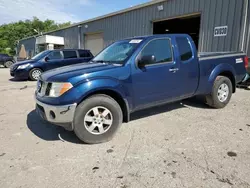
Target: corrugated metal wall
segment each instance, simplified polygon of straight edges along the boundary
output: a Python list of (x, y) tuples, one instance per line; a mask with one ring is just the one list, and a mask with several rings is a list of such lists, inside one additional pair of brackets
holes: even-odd
[[(52, 35), (64, 37), (65, 47), (66, 48), (78, 48), (78, 26), (74, 27), (57, 31), (49, 33), (49, 35)], [(19, 49), (22, 44), (26, 45), (25, 46), (26, 51), (30, 51), (31, 50), (34, 54), (35, 47), (35, 43), (36, 41), (34, 37), (31, 38), (19, 41)]]
[[(245, 48), (247, 53), (250, 58), (250, 0), (248, 0), (248, 15), (246, 27), (246, 33)], [(249, 64), (250, 66), (250, 61)]]
[[(241, 37), (243, 33), (243, 24), (244, 0), (168, 0), (168, 1), (151, 6), (125, 13), (112, 17), (101, 20), (88, 23), (88, 28), (83, 27), (82, 34), (90, 32), (104, 31), (104, 40), (106, 45), (113, 41), (123, 38), (141, 35), (150, 35), (153, 31), (153, 26), (152, 22), (158, 20), (171, 18), (194, 13), (201, 12), (200, 48), (199, 51), (237, 51), (241, 50), (240, 47)], [(214, 27), (219, 26), (224, 26), (228, 25), (228, 35), (225, 37), (214, 37)], [(158, 11), (157, 6), (162, 4), (164, 7), (164, 11)]]
[(30, 53), (34, 56), (35, 53), (34, 52), (36, 39), (33, 37), (31, 38), (30, 38), (26, 40), (19, 41), (19, 45), (17, 47), (17, 51), (19, 52), (21, 48), (22, 43), (25, 47), (26, 52), (28, 53), (30, 50)]
[(53, 32), (48, 35), (53, 35), (57, 36), (64, 37), (64, 41), (66, 49), (67, 48), (78, 48), (78, 36), (79, 30), (78, 26), (70, 28), (62, 30), (61, 30), (54, 32)]
[[(104, 45), (106, 46), (114, 41), (125, 38), (142, 35), (149, 35), (153, 33), (153, 22), (159, 20), (171, 18), (201, 12), (201, 25), (200, 34), (199, 51), (203, 52), (206, 51), (240, 51), (242, 42), (244, 20), (245, 6), (246, 0), (167, 0), (164, 2), (159, 3), (150, 6), (124, 13), (114, 16), (95, 21), (82, 25), (81, 32), (81, 42), (82, 48), (84, 43), (84, 34), (88, 33), (103, 32), (104, 40)], [(55, 32), (49, 34), (65, 37), (65, 48), (78, 48), (78, 35), (79, 29), (78, 26)], [(226, 37), (214, 37), (214, 26), (228, 26), (228, 33)], [(164, 9), (163, 11), (158, 11), (157, 6), (159, 5), (163, 5)], [(243, 46), (245, 50), (247, 45)], [(249, 18), (248, 20), (248, 28), (249, 26)], [(89, 25), (86, 29), (85, 25)], [(250, 56), (250, 49), (249, 54)]]

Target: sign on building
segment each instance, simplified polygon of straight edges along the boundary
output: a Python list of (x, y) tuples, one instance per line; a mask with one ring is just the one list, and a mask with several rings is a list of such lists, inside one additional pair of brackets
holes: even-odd
[(215, 27), (214, 32), (214, 37), (216, 37), (227, 36), (228, 26), (221, 26), (219, 27)]
[(163, 5), (159, 5), (158, 7), (157, 5), (158, 11), (163, 11), (164, 9)]

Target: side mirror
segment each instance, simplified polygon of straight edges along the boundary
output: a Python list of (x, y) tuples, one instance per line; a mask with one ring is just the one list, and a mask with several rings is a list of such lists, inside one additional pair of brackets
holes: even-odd
[(45, 62), (47, 62), (49, 61), (49, 57), (45, 57), (44, 61), (45, 59)]
[(143, 68), (147, 65), (153, 64), (157, 61), (156, 60), (154, 55), (146, 55), (148, 56), (143, 56), (138, 59), (137, 65), (139, 68)]

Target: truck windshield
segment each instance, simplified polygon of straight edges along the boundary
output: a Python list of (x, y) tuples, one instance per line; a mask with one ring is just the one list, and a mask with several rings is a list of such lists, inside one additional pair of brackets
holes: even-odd
[(47, 50), (45, 51), (44, 51), (38, 54), (31, 58), (33, 60), (38, 60), (43, 58), (51, 52)]
[(116, 42), (111, 45), (105, 49), (95, 57), (92, 61), (95, 62), (103, 62), (123, 64), (126, 59), (131, 55), (142, 40), (124, 40), (126, 41), (122, 41)]

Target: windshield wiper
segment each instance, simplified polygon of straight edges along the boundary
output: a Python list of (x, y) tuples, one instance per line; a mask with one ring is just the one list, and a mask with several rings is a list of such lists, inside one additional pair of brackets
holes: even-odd
[(99, 60), (95, 61), (92, 62), (99, 63), (106, 63), (111, 64), (111, 61)]
[(94, 61), (92, 60), (93, 63), (100, 63), (109, 64), (122, 66), (124, 64), (113, 62), (115, 61), (110, 61), (100, 60)]

